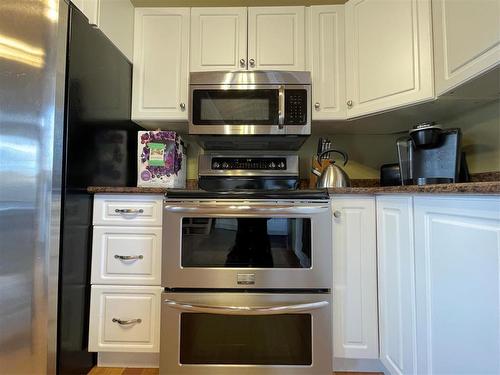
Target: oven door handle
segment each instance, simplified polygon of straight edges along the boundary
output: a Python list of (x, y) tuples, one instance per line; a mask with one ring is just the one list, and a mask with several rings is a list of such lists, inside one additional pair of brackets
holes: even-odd
[(272, 315), (293, 313), (302, 312), (307, 312), (313, 310), (320, 309), (327, 306), (330, 302), (322, 301), (309, 303), (290, 305), (266, 307), (233, 306), (222, 306), (187, 303), (167, 299), (163, 302), (170, 307), (180, 310), (201, 313), (229, 315)]
[(312, 206), (267, 205), (255, 206), (250, 204), (224, 205), (208, 205), (200, 204), (195, 206), (177, 205), (169, 205), (165, 206), (165, 210), (169, 212), (180, 213), (193, 213), (216, 214), (236, 214), (241, 213), (250, 214), (254, 213), (259, 214), (274, 214), (278, 213), (283, 214), (310, 214), (321, 213), (331, 208), (328, 205)]

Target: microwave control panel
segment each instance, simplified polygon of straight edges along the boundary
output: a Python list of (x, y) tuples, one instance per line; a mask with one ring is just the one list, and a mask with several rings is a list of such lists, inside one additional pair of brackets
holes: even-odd
[(303, 125), (307, 123), (307, 91), (303, 89), (285, 89), (285, 124), (290, 125)]

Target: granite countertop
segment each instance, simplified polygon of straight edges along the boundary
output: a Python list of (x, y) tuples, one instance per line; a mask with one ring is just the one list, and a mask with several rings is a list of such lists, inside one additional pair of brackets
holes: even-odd
[[(421, 193), (428, 194), (500, 194), (500, 180), (496, 181), (476, 181), (465, 183), (442, 184), (418, 186), (414, 185), (408, 186), (360, 186), (345, 188), (336, 188), (328, 189), (329, 194), (333, 195), (340, 194), (363, 194), (367, 195), (372, 194), (417, 194)], [(133, 194), (137, 193), (146, 194), (162, 194), (166, 193), (168, 189), (163, 188), (125, 187), (113, 187), (91, 186), (86, 190), (90, 193), (116, 193)]]
[(426, 185), (420, 186), (416, 185), (402, 186), (383, 186), (336, 188), (328, 189), (329, 195), (344, 194), (417, 194), (421, 193), (428, 194), (500, 194), (500, 181), (489, 181), (485, 182), (472, 182), (464, 183), (442, 184)]

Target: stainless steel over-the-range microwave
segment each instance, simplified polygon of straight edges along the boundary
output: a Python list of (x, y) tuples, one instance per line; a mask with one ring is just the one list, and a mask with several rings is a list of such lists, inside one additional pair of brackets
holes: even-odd
[(224, 72), (196, 72), (190, 74), (189, 107), (189, 133), (197, 135), (309, 135), (311, 131), (311, 77), (309, 72), (275, 71), (244, 71)]

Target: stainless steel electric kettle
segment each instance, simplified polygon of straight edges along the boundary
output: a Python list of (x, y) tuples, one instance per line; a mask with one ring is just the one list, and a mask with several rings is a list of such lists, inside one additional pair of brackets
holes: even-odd
[[(330, 160), (330, 163), (321, 173), (318, 169), (312, 168), (311, 172), (318, 177), (316, 188), (327, 188), (346, 187), (350, 187), (351, 183), (349, 178), (346, 172), (340, 167), (336, 165), (334, 160)], [(318, 161), (321, 165), (321, 158), (326, 154), (333, 153), (337, 153), (343, 156), (344, 161), (343, 165), (345, 166), (348, 161), (348, 156), (346, 153), (333, 149), (329, 149), (324, 151), (318, 155)]]

